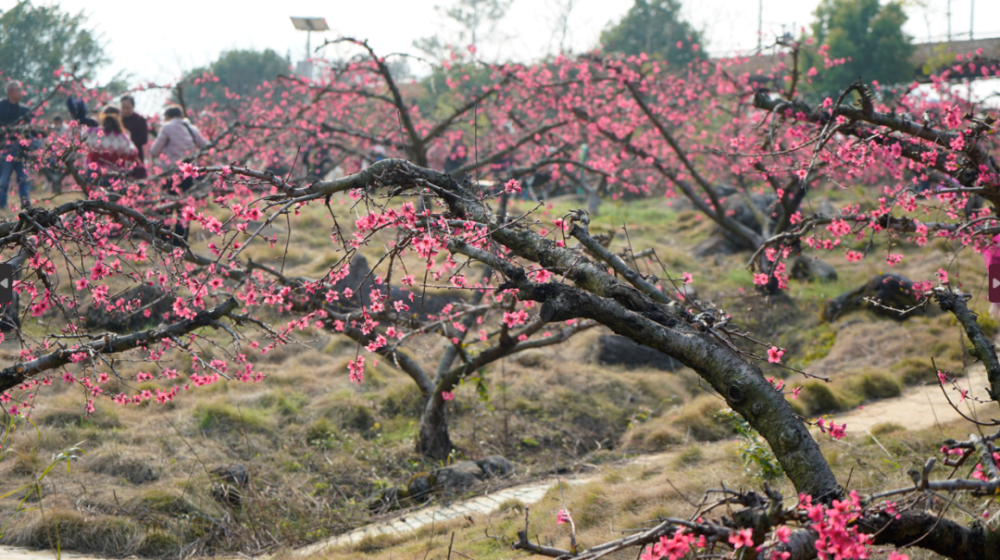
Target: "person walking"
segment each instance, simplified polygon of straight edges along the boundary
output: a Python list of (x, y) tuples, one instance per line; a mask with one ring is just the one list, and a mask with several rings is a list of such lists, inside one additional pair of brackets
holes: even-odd
[[(199, 130), (184, 117), (180, 107), (173, 106), (168, 108), (164, 114), (166, 122), (162, 127), (156, 139), (150, 149), (151, 158), (155, 159), (162, 154), (171, 164), (177, 164), (193, 158), (198, 150), (208, 145), (208, 141), (202, 136)], [(179, 218), (173, 231), (177, 237), (170, 237), (169, 242), (178, 245), (177, 236), (187, 241), (189, 233), (188, 227)], [(185, 192), (193, 186), (194, 178), (188, 175), (177, 186), (181, 192)], [(168, 190), (172, 188), (172, 180), (168, 179), (166, 186)]]
[[(158, 158), (161, 154), (172, 164), (176, 164), (196, 154), (199, 149), (208, 145), (208, 141), (202, 136), (199, 130), (184, 117), (181, 108), (175, 106), (167, 109), (164, 114), (166, 122), (162, 127), (156, 139), (150, 149), (151, 158)], [(185, 191), (193, 185), (193, 177), (188, 177), (182, 181), (180, 187), (181, 191)]]
[(129, 133), (132, 142), (137, 149), (137, 164), (133, 170), (132, 174), (134, 178), (140, 179), (148, 177), (148, 173), (144, 163), (144, 146), (148, 143), (149, 131), (148, 123), (145, 118), (135, 112), (135, 105), (134, 98), (129, 95), (125, 95), (120, 98), (121, 116), (122, 123)]
[[(2, 134), (0, 154), (0, 210), (6, 210), (9, 185), (12, 176), (16, 176), (22, 208), (30, 205), (30, 182), (24, 168), (24, 162), (27, 156), (27, 151), (21, 144), (21, 136), (5, 129)], [(28, 124), (30, 110), (19, 102), (23, 99), (23, 87), (20, 81), (9, 81), (5, 86), (6, 98), (0, 101), (0, 127), (10, 127)]]

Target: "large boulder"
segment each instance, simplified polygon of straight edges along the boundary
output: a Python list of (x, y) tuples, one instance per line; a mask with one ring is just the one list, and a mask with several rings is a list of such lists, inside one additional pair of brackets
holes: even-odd
[[(738, 235), (716, 224), (707, 238), (694, 246), (691, 251), (693, 255), (700, 258), (719, 255), (730, 255), (753, 249), (742, 236)], [(718, 186), (716, 191), (720, 198), (724, 198), (723, 205), (728, 217), (740, 223), (754, 232), (761, 233), (762, 229), (754, 213), (748, 206), (744, 197), (734, 188), (723, 186)], [(749, 198), (759, 211), (770, 219), (770, 215), (773, 211), (773, 207), (777, 199), (773, 193), (751, 194)]]
[[(823, 320), (829, 322), (853, 311), (868, 308), (878, 315), (898, 320), (904, 320), (916, 314), (921, 314), (925, 313), (921, 307), (903, 315), (885, 307), (890, 307), (899, 310), (905, 310), (916, 306), (918, 302), (912, 281), (903, 276), (896, 274), (875, 275), (863, 285), (828, 301), (823, 312)], [(878, 302), (882, 305), (875, 305), (866, 301), (866, 297)]]
[(448, 493), (461, 492), (469, 489), (489, 478), (499, 478), (508, 476), (513, 473), (513, 465), (505, 458), (501, 456), (490, 456), (483, 459), (462, 461), (437, 470), (432, 473), (435, 483), (434, 489)]
[(174, 296), (146, 283), (128, 290), (119, 296), (111, 298), (112, 302), (123, 300), (131, 304), (131, 311), (116, 311), (109, 314), (103, 306), (99, 307), (92, 304), (85, 314), (87, 328), (104, 330), (119, 333), (129, 333), (157, 326), (163, 322), (163, 316), (171, 311), (175, 300)]
[[(726, 199), (723, 205), (728, 216), (756, 233), (762, 233), (762, 228), (754, 213), (748, 206), (743, 196), (734, 190), (726, 195)], [(776, 195), (770, 192), (766, 192), (762, 194), (750, 194), (749, 198), (754, 205), (763, 215), (769, 219), (777, 199)], [(740, 250), (752, 250), (757, 248), (748, 245), (746, 239), (720, 226), (715, 226), (713, 233), (724, 238)]]
[(702, 258), (719, 255), (724, 256), (736, 254), (744, 250), (741, 246), (731, 241), (726, 237), (719, 233), (714, 233), (705, 239), (694, 245), (691, 250), (692, 255), (698, 258)]
[(487, 475), (479, 465), (474, 461), (462, 461), (437, 470), (433, 473), (436, 480), (435, 490), (441, 490), (448, 493), (457, 492), (461, 492), (472, 487), (486, 479)]
[(498, 455), (496, 456), (491, 456), (475, 461), (479, 466), (487, 477), (505, 477), (513, 474), (513, 464), (504, 457)]
[(811, 282), (816, 281), (823, 283), (836, 281), (838, 277), (834, 267), (816, 257), (812, 257), (801, 255), (793, 261), (790, 273), (790, 277), (798, 280)]
[(418, 498), (430, 493), (435, 487), (436, 483), (436, 479), (434, 475), (430, 473), (422, 472), (424, 473), (418, 473), (412, 476), (405, 487), (407, 495), (414, 498)]
[(597, 360), (604, 365), (619, 365), (630, 369), (640, 367), (649, 367), (669, 371), (675, 371), (683, 366), (678, 361), (654, 349), (637, 343), (626, 337), (614, 335), (603, 335), (599, 337)]

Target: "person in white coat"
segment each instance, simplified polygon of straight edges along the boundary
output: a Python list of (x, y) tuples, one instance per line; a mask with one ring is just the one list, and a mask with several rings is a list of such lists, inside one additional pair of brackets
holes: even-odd
[[(180, 163), (193, 156), (202, 148), (208, 145), (208, 141), (202, 136), (199, 130), (184, 117), (182, 110), (177, 106), (167, 108), (164, 114), (166, 122), (162, 127), (155, 141), (150, 149), (151, 158), (155, 161), (161, 154), (172, 164)], [(179, 217), (174, 229), (174, 234), (187, 241), (189, 232), (188, 226)], [(194, 179), (191, 175), (181, 181), (178, 186), (181, 192), (185, 192), (193, 186)], [(175, 237), (168, 240), (174, 244), (178, 244), (178, 239)], [(168, 179), (167, 186), (168, 190), (173, 184), (172, 179)]]
[[(162, 154), (171, 164), (176, 164), (196, 154), (198, 150), (208, 145), (208, 141), (203, 137), (197, 127), (184, 118), (182, 111), (179, 107), (169, 107), (164, 114), (166, 120), (150, 150), (151, 157), (155, 159)], [(181, 190), (187, 190), (183, 186)]]

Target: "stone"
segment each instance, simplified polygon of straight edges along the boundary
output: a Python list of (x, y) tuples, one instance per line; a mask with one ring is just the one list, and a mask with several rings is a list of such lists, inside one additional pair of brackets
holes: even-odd
[[(753, 212), (747, 205), (743, 197), (733, 189), (720, 190), (720, 196), (727, 197), (723, 205), (729, 217), (757, 233), (761, 233), (762, 229)], [(752, 202), (764, 216), (769, 216), (777, 199), (776, 195), (768, 191), (763, 194), (750, 194), (749, 197)], [(717, 225), (713, 228), (713, 235), (718, 235), (726, 239), (740, 251), (752, 250), (756, 248), (748, 246), (745, 238)], [(727, 192), (724, 196), (722, 192)]]
[(422, 472), (412, 476), (406, 485), (410, 498), (418, 498), (429, 494), (434, 488), (436, 484), (436, 477), (433, 473)]
[[(171, 312), (175, 300), (174, 296), (148, 284), (143, 284), (128, 290), (119, 296), (113, 296), (109, 298), (113, 303), (123, 299), (128, 302), (138, 300), (138, 304), (132, 307), (133, 311), (127, 312), (118, 311), (109, 314), (103, 306), (99, 308), (92, 304), (85, 314), (87, 328), (103, 330), (124, 334), (153, 328), (163, 323), (164, 315)], [(150, 313), (147, 318), (144, 311), (137, 311), (147, 306)]]
[(473, 486), (486, 479), (487, 475), (479, 465), (474, 461), (462, 461), (449, 466), (436, 470), (433, 474), (436, 480), (435, 489), (450, 492), (463, 491)]
[(692, 247), (691, 251), (694, 256), (700, 258), (719, 255), (732, 255), (738, 253), (743, 249), (739, 246), (720, 234), (716, 233), (703, 240)]
[(426, 501), (431, 493), (441, 492), (445, 494), (454, 494), (468, 491), (489, 478), (500, 478), (512, 475), (514, 471), (513, 463), (501, 456), (496, 455), (477, 460), (462, 461), (433, 471), (414, 474), (406, 484), (381, 490), (366, 502), (370, 511), (380, 513), (399, 508), (410, 500), (415, 503)]
[(905, 277), (897, 274), (875, 275), (863, 285), (828, 301), (823, 312), (823, 321), (831, 322), (844, 315), (853, 311), (863, 309), (869, 309), (878, 315), (900, 321), (915, 315), (922, 315), (926, 313), (923, 308), (919, 308), (902, 315), (895, 311), (871, 304), (865, 301), (866, 297), (879, 301), (882, 305), (894, 308), (898, 310), (905, 310), (915, 306), (918, 302), (913, 287), (913, 283)]
[(512, 463), (502, 456), (496, 455), (483, 458), (476, 462), (487, 477), (505, 477), (513, 474), (514, 468)]
[[(330, 288), (340, 293), (340, 298), (333, 304), (342, 312), (354, 311), (362, 306), (362, 297), (367, 302), (371, 291), (376, 286), (374, 282), (375, 275), (371, 274), (371, 270), (366, 258), (361, 255), (355, 255), (350, 264), (349, 274)], [(439, 315), (447, 305), (461, 301), (461, 298), (450, 295), (423, 293), (419, 287), (414, 286), (414, 295), (412, 303), (409, 298), (411, 292), (395, 287), (391, 288), (391, 300), (403, 300), (410, 308), (410, 313), (415, 313), (422, 319), (427, 315)], [(350, 288), (353, 293), (349, 299), (342, 294), (345, 288)], [(383, 292), (386, 286), (382, 285), (378, 289)]]
[(639, 367), (649, 367), (667, 371), (675, 371), (683, 366), (678, 361), (654, 349), (637, 343), (626, 337), (615, 335), (601, 335), (599, 339), (597, 361), (604, 365), (619, 365), (631, 369)]
[(827, 263), (815, 257), (801, 255), (793, 261), (790, 273), (791, 278), (803, 281), (817, 281), (823, 283), (836, 281), (838, 277), (835, 268)]

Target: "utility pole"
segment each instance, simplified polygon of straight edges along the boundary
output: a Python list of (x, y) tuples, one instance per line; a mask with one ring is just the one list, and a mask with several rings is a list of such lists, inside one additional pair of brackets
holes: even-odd
[(974, 6), (975, 0), (971, 0), (970, 7), (970, 22), (969, 41), (973, 40), (974, 15)]
[(947, 5), (947, 39), (950, 44), (952, 38), (951, 31), (951, 0), (948, 0)]
[(762, 54), (762, 18), (763, 4), (763, 0), (759, 0), (759, 6), (758, 29), (758, 54)]

